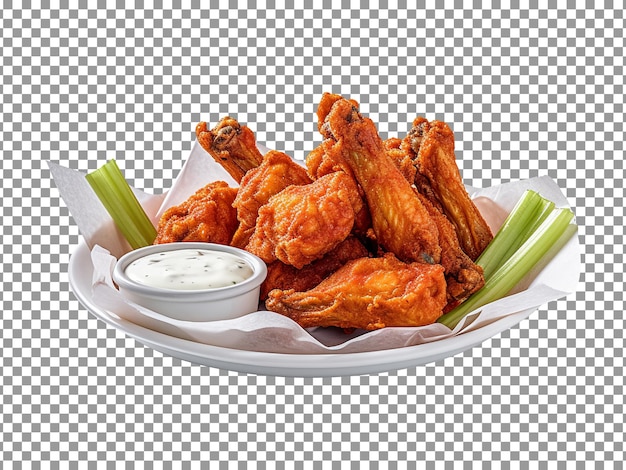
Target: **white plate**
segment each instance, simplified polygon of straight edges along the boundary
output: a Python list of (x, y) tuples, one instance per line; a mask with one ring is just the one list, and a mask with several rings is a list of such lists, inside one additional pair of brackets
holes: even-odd
[(533, 313), (536, 309), (531, 309), (511, 315), (478, 329), (439, 341), (408, 347), (361, 353), (311, 354), (285, 354), (254, 352), (213, 346), (173, 337), (139, 326), (97, 306), (92, 299), (91, 284), (93, 269), (88, 247), (83, 240), (72, 255), (69, 266), (69, 278), (72, 289), (77, 298), (93, 315), (143, 344), (165, 354), (193, 363), (246, 373), (269, 375), (300, 377), (346, 376), (351, 375), (371, 374), (395, 370), (431, 363), (463, 352), (512, 327)]

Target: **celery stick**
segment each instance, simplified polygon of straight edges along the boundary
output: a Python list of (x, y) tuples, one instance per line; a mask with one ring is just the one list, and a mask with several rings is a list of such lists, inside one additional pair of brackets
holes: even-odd
[(453, 329), (464, 316), (476, 309), (505, 296), (515, 287), (562, 237), (569, 229), (574, 214), (569, 209), (554, 209), (514, 254), (500, 267), (494, 272), (490, 279), (486, 281), (484, 286), (463, 303), (440, 318), (439, 322)]
[(515, 253), (519, 247), (523, 244), (554, 207), (554, 203), (547, 200), (534, 191), (527, 189), (509, 215), (493, 239), (475, 262), (484, 269), (485, 280), (489, 279), (496, 270), (500, 266)]
[(97, 170), (85, 176), (87, 180), (120, 231), (133, 249), (151, 245), (156, 237), (156, 230), (127, 183), (115, 160), (111, 160)]
[[(543, 198), (541, 198), (533, 212), (533, 216), (531, 222), (522, 232), (520, 237), (513, 243), (511, 245), (501, 259), (496, 267), (496, 269), (505, 263), (530, 237), (551, 213), (556, 208), (554, 203)], [(494, 274), (490, 272), (489, 277)]]

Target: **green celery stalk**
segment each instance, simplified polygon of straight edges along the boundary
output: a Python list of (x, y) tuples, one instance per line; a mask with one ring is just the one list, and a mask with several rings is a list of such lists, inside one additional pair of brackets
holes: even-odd
[(133, 249), (135, 249), (152, 244), (157, 234), (155, 228), (140, 204), (132, 190), (126, 181), (115, 160), (110, 160), (97, 170), (86, 175), (86, 179), (100, 200), (120, 231)]
[(501, 265), (508, 260), (531, 235), (555, 207), (554, 203), (544, 198), (534, 191), (526, 190), (502, 225), (493, 239), (476, 261), (476, 263), (483, 268), (485, 280), (489, 279), (497, 269)]
[(451, 311), (439, 318), (439, 322), (453, 329), (463, 317), (474, 310), (507, 295), (558, 242), (563, 239), (566, 233), (570, 235), (576, 230), (576, 225), (569, 225), (575, 215), (568, 209), (556, 209), (551, 211), (539, 226), (513, 255), (496, 270), (482, 288), (471, 296), (464, 302)]

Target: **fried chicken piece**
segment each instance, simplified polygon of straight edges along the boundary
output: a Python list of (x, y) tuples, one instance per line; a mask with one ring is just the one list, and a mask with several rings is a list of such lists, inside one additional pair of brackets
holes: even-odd
[(323, 257), (305, 266), (301, 269), (276, 261), (268, 265), (268, 274), (261, 288), (261, 300), (265, 300), (269, 292), (274, 289), (293, 289), (297, 291), (304, 291), (313, 288), (342, 266), (348, 261), (355, 259), (369, 256), (369, 252), (363, 244), (355, 236), (350, 236)]
[(415, 184), (419, 191), (426, 196), (435, 204), (441, 208), (443, 212), (454, 225), (462, 249), (472, 260), (476, 260), (489, 243), (493, 237), (490, 228), (469, 196), (463, 182), (456, 160), (454, 150), (454, 134), (448, 125), (440, 121), (427, 122), (424, 118), (419, 118), (414, 121), (413, 127), (407, 136), (406, 143), (416, 155), (415, 162), (418, 173), (415, 180)]
[(221, 119), (213, 129), (209, 130), (206, 122), (199, 122), (196, 127), (195, 132), (198, 141), (203, 148), (239, 183), (247, 171), (260, 165), (263, 158), (256, 145), (256, 140), (253, 132), (246, 126), (241, 124), (232, 117), (227, 116)]
[(232, 206), (238, 189), (229, 187), (227, 183), (220, 180), (207, 185), (197, 191), (181, 204), (170, 208), (165, 211), (159, 220), (155, 244), (186, 241), (207, 242), (222, 244), (229, 244), (238, 224), (235, 210)]
[(410, 327), (421, 326), (433, 323), (442, 315), (442, 310), (446, 303), (446, 285), (442, 266), (415, 262), (406, 264), (389, 253), (381, 258), (362, 258), (350, 261), (315, 287), (305, 292), (298, 292), (294, 290), (272, 290), (265, 304), (268, 309), (290, 317), (304, 328), (319, 327), (359, 328), (369, 330), (393, 326), (400, 327)]
[[(444, 312), (460, 303), (484, 285), (484, 276), (482, 268), (474, 263), (461, 248), (455, 228), (443, 213), (441, 205), (437, 201), (431, 188), (426, 181), (426, 185), (422, 184), (420, 188), (424, 193), (416, 192), (418, 197), (436, 225), (439, 233), (439, 243), (441, 247), (441, 258), (440, 263), (444, 268), (447, 286), (447, 305)], [(410, 182), (414, 182), (418, 175), (414, 163), (424, 132), (429, 129), (429, 122), (423, 118), (418, 118), (413, 122), (413, 127), (405, 139), (391, 138), (384, 141), (385, 149), (405, 178)]]
[(484, 285), (484, 278), (483, 269), (472, 261), (466, 253), (462, 250), (454, 227), (444, 214), (438, 209), (423, 195), (418, 193), (418, 196), (436, 224), (439, 234), (439, 240), (441, 248), (441, 258), (440, 263), (443, 267), (446, 280), (447, 305), (444, 309), (444, 313), (462, 302)]
[(361, 116), (351, 101), (340, 99), (334, 102), (322, 128), (326, 138), (323, 144), (327, 153), (337, 160), (346, 161), (364, 192), (372, 219), (372, 227), (377, 240), (384, 249), (391, 252), (404, 261), (418, 261), (430, 263), (438, 263), (441, 255), (437, 227), (408, 182), (385, 151), (382, 141), (372, 120)]
[(237, 212), (237, 217), (240, 223), (232, 241), (232, 245), (242, 248), (246, 246), (255, 229), (259, 208), (268, 202), (271, 197), (291, 185), (303, 185), (311, 182), (305, 169), (284, 153), (272, 149), (264, 157), (261, 165), (248, 171), (242, 178), (238, 192), (233, 204)]
[(255, 230), (251, 237), (246, 249), (269, 263), (277, 259), (287, 264), (300, 268), (323, 256), (348, 237), (354, 226), (355, 216), (362, 208), (363, 202), (352, 179), (342, 172), (335, 172), (319, 179), (310, 184), (301, 186), (290, 186), (270, 198), (267, 204), (260, 208)]

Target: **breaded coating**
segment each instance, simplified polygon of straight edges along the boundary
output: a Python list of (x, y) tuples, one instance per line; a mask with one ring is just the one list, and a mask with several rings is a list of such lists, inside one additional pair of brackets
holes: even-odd
[(257, 147), (254, 133), (246, 126), (241, 124), (234, 118), (228, 116), (221, 119), (213, 129), (209, 130), (206, 122), (199, 122), (195, 130), (197, 140), (204, 149), (239, 183), (247, 171), (260, 165), (263, 158)]
[(343, 171), (352, 177), (352, 171), (347, 163), (341, 159), (340, 160), (336, 160), (330, 157), (326, 152), (324, 144), (321, 144), (316, 147), (306, 156), (305, 161), (307, 171), (311, 179), (314, 180), (318, 179), (328, 174), (338, 171)]
[(474, 263), (462, 249), (459, 243), (455, 228), (445, 215), (430, 202), (425, 196), (418, 194), (420, 200), (431, 216), (437, 227), (439, 234), (439, 240), (442, 251), (440, 263), (443, 267), (447, 286), (446, 290), (448, 302), (444, 312), (459, 304), (473, 293), (479, 290), (484, 284), (484, 278), (483, 269)]
[(196, 192), (180, 205), (174, 206), (165, 211), (160, 219), (157, 230), (156, 244), (175, 242), (208, 242), (220, 244), (229, 244), (238, 225), (236, 211), (232, 206), (238, 189), (229, 187), (227, 183), (220, 180), (207, 185)]
[(447, 285), (447, 295), (448, 303), (444, 311), (453, 308), (479, 289), (484, 285), (484, 277), (482, 268), (474, 263), (472, 259), (464, 252), (460, 244), (455, 227), (444, 214), (443, 209), (429, 184), (422, 175), (418, 174), (414, 161), (417, 157), (424, 136), (430, 128), (430, 123), (424, 118), (419, 117), (414, 120), (412, 129), (404, 139), (394, 138), (387, 139), (384, 143), (385, 149), (407, 181), (413, 183), (418, 178), (419, 191), (415, 188), (418, 197), (436, 225), (439, 233), (439, 243), (441, 247), (441, 258), (440, 263), (444, 268)]
[(417, 170), (413, 161), (413, 157), (402, 148), (402, 139), (396, 138), (390, 138), (382, 142), (387, 154), (391, 159), (407, 181), (412, 184), (416, 177)]
[(305, 266), (301, 270), (277, 260), (269, 265), (266, 279), (261, 287), (261, 300), (265, 300), (269, 292), (274, 289), (293, 289), (297, 291), (304, 291), (314, 287), (350, 260), (369, 256), (369, 252), (363, 244), (355, 236), (350, 236), (321, 258)]
[(442, 266), (415, 262), (406, 264), (389, 253), (381, 258), (362, 258), (350, 261), (315, 287), (307, 291), (283, 290), (276, 289), (270, 292), (266, 304), (267, 309), (290, 317), (304, 328), (317, 327), (358, 328), (372, 330), (387, 327), (415, 327), (434, 323), (442, 314), (442, 310), (446, 303), (446, 284)]
[(342, 172), (337, 172), (323, 177), (310, 184), (302, 186), (291, 186), (270, 198), (267, 204), (260, 208), (255, 230), (251, 237), (246, 249), (269, 263), (277, 259), (287, 264), (300, 268), (323, 256), (348, 237), (354, 226), (355, 216), (362, 208), (363, 202), (352, 179)]
[(371, 230), (371, 216), (365, 199), (365, 195), (362, 189), (357, 183), (353, 173), (348, 164), (342, 160), (337, 160), (325, 153), (324, 144), (317, 147), (308, 154), (305, 161), (307, 168), (307, 172), (312, 180), (316, 180), (324, 176), (338, 171), (342, 171), (351, 178), (358, 189), (360, 195), (363, 200), (362, 208), (356, 217), (354, 233), (365, 237)]
[(242, 178), (238, 192), (233, 204), (237, 212), (237, 217), (240, 224), (232, 240), (232, 245), (242, 248), (246, 246), (255, 229), (259, 208), (268, 202), (271, 197), (291, 185), (303, 185), (312, 182), (307, 174), (306, 169), (296, 163), (290, 156), (276, 150), (272, 150), (264, 156), (261, 165), (248, 171)]

